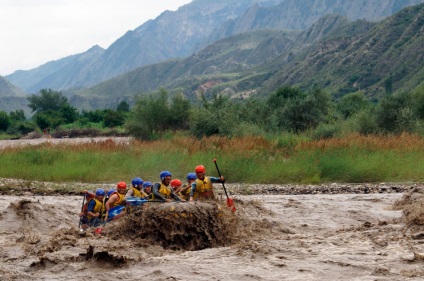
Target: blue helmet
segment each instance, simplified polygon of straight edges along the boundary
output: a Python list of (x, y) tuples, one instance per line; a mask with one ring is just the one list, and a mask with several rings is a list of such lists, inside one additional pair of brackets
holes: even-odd
[(117, 191), (114, 189), (112, 189), (107, 192), (107, 196), (109, 197), (115, 192)]
[(162, 171), (160, 174), (160, 179), (163, 180), (168, 176), (172, 177), (171, 176), (171, 173), (169, 171), (165, 170), (166, 171)]
[(139, 178), (134, 178), (132, 181), (132, 186), (137, 187), (141, 187), (143, 183), (143, 180), (142, 179), (138, 177)]
[(188, 173), (187, 176), (187, 180), (195, 180), (197, 177), (195, 173), (191, 172), (192, 173)]
[(97, 189), (95, 194), (97, 195), (95, 196), (105, 196), (105, 190), (101, 188)]
[(145, 182), (144, 182), (142, 186), (143, 190), (147, 187), (151, 187), (152, 185), (152, 183), (148, 181), (147, 181)]

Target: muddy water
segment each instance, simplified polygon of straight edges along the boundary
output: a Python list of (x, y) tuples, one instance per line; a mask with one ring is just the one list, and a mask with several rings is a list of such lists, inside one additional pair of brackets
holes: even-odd
[(126, 221), (117, 222), (106, 226), (103, 236), (98, 237), (89, 232), (82, 236), (78, 231), (78, 214), (82, 201), (80, 196), (0, 196), (0, 280), (9, 280), (125, 280), (424, 280), (424, 264), (420, 255), (424, 253), (424, 244), (410, 238), (401, 219), (402, 212), (392, 209), (393, 203), (402, 197), (400, 193), (379, 194), (288, 195), (236, 196), (236, 218), (224, 212), (224, 218), (231, 224), (228, 245), (223, 246), (211, 244), (209, 248), (191, 251), (162, 245), (134, 232), (125, 234)]

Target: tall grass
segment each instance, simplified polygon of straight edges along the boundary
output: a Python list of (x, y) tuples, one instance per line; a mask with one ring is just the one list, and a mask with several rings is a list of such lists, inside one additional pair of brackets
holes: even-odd
[(315, 141), (302, 137), (296, 137), (292, 135), (268, 137), (246, 137), (238, 138), (214, 137), (199, 139), (183, 136), (176, 136), (151, 142), (132, 141), (130, 145), (116, 143), (110, 140), (104, 142), (79, 145), (55, 145), (47, 143), (41, 145), (21, 148), (9, 148), (0, 151), (0, 177), (59, 182), (73, 182), (112, 183), (120, 181), (130, 182), (132, 178), (137, 177), (151, 181), (157, 181), (161, 170), (170, 170), (175, 178), (184, 179), (187, 173), (193, 171), (195, 166), (201, 164), (206, 165), (207, 175), (218, 176), (212, 160), (216, 158), (221, 172), (229, 182), (260, 183), (308, 183), (341, 182), (422, 181), (424, 172), (424, 137), (406, 134), (398, 136), (369, 136), (351, 135), (347, 137)]

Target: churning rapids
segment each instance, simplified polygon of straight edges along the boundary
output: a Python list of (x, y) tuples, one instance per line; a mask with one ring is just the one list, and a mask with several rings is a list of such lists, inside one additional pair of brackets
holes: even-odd
[(255, 195), (237, 195), (238, 187), (229, 185), (237, 210), (235, 214), (226, 209), (225, 200), (213, 203), (152, 203), (147, 207), (134, 210), (133, 215), (106, 225), (100, 237), (87, 230), (84, 236), (79, 233), (78, 224), (82, 197), (65, 195), (47, 196), (34, 195), (27, 192), (20, 196), (0, 195), (0, 272), (1, 280), (129, 280), (424, 280), (424, 230), (423, 223), (424, 189), (419, 185), (398, 185), (354, 186), (333, 184), (328, 186), (269, 186), (251, 185), (248, 192)]

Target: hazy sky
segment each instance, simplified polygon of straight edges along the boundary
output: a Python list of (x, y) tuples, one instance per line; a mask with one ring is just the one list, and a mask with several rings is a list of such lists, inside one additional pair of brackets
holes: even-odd
[(84, 52), (93, 46), (97, 44), (106, 49), (116, 40), (128, 31), (136, 28), (148, 20), (153, 19), (166, 10), (176, 11), (182, 5), (192, 2), (192, 0), (0, 0), (0, 76), (8, 75), (19, 69), (28, 70), (52, 60), (56, 60), (71, 55)]

